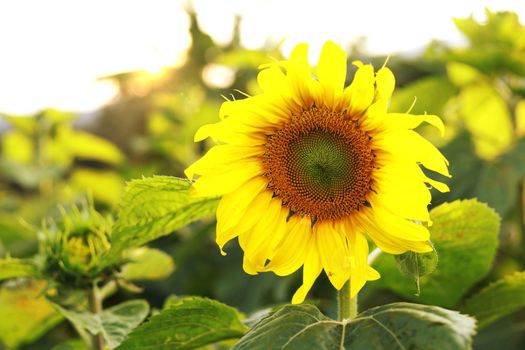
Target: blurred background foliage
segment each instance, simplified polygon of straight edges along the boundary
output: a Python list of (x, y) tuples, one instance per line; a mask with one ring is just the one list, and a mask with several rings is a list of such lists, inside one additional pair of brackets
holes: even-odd
[[(0, 137), (0, 257), (29, 257), (39, 249), (37, 233), (43, 218), (60, 216), (56, 205), (78, 201), (87, 193), (91, 195), (98, 210), (105, 213), (115, 213), (125, 182), (130, 179), (157, 174), (183, 177), (183, 169), (201, 155), (211, 144), (193, 144), (193, 135), (199, 126), (216, 121), (221, 103), (226, 99), (240, 99), (259, 92), (256, 79), (259, 64), (281, 59), (280, 43), (270, 44), (257, 50), (249, 50), (240, 46), (238, 17), (232, 41), (225, 46), (217, 46), (210, 36), (199, 28), (197, 15), (190, 10), (192, 43), (183, 66), (168, 68), (157, 74), (139, 71), (104, 77), (118, 85), (120, 95), (88, 122), (80, 122), (74, 114), (55, 110), (45, 110), (33, 116), (1, 116), (9, 126)], [(492, 13), (487, 11), (485, 21), (480, 22), (470, 18), (454, 20), (467, 41), (464, 47), (451, 47), (441, 42), (432, 42), (420, 54), (408, 56), (390, 56), (388, 65), (396, 75), (397, 87), (390, 105), (390, 111), (437, 114), (445, 120), (447, 133), (444, 140), (433, 130), (422, 127), (420, 131), (439, 146), (450, 162), (451, 179), (444, 179), (452, 189), (450, 193), (434, 193), (433, 206), (459, 199), (476, 198), (494, 208), (503, 220), (498, 243), (492, 246), (495, 261), (493, 266), (482, 271), (463, 292), (452, 299), (428, 296), (422, 283), (421, 299), (414, 299), (415, 285), (408, 277), (409, 293), (403, 293), (388, 283), (370, 283), (362, 297), (363, 305), (370, 306), (406, 298), (453, 308), (491, 282), (525, 268), (524, 182), (525, 174), (525, 27), (514, 13)], [(193, 224), (151, 244), (174, 260), (158, 264), (176, 270), (163, 280), (140, 281), (142, 296), (159, 309), (170, 294), (208, 296), (236, 307), (247, 314), (262, 308), (288, 302), (300, 282), (300, 272), (285, 278), (268, 273), (250, 277), (242, 271), (242, 253), (235, 242), (226, 247), (228, 255), (223, 258), (214, 242), (214, 219), (210, 219)], [(0, 338), (6, 348), (41, 349), (74, 337), (74, 332), (40, 296), (43, 287), (39, 283), (17, 280), (4, 283), (0, 291)], [(504, 339), (509, 349), (525, 348), (525, 314), (522, 310), (504, 318), (481, 330), (476, 340), (476, 348), (491, 349)], [(326, 279), (320, 279), (310, 296), (322, 307), (332, 309), (333, 290)], [(386, 57), (367, 57), (357, 44), (350, 48), (347, 83), (351, 82), (354, 68), (350, 63), (354, 58), (373, 63), (376, 68), (385, 63)], [(130, 290), (122, 289), (108, 299), (108, 304), (116, 304), (130, 298)]]

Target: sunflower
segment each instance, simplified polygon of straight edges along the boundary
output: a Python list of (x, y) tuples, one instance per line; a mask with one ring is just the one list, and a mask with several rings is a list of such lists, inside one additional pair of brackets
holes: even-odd
[(444, 127), (438, 116), (388, 113), (387, 106), (395, 85), (395, 78), (390, 70), (384, 66), (375, 73), (373, 66), (357, 61), (353, 63), (357, 68), (352, 84), (345, 88), (347, 64), (345, 52), (333, 42), (325, 42), (314, 76), (308, 62), (306, 43), (296, 46), (288, 60), (262, 66), (257, 78), (263, 93), (245, 99), (223, 102), (219, 122), (202, 126), (195, 135), (196, 143), (210, 137), (218, 143), (185, 171), (190, 180), (199, 175), (192, 187), (196, 196), (222, 196), (217, 211), (216, 241), (222, 252), (225, 244), (236, 236), (244, 252), (243, 267), (248, 274), (271, 271), (279, 275), (289, 275), (303, 266), (303, 283), (293, 296), (292, 303), (301, 303), (323, 269), (333, 285), (338, 291), (350, 278), (351, 296), (355, 296), (367, 281), (379, 279), (379, 273), (368, 265), (368, 238), (384, 252), (394, 254), (432, 251), (427, 226), (431, 225), (427, 207), (431, 201), (430, 186), (442, 191), (448, 191), (447, 185), (428, 178), (422, 168), (448, 176), (447, 161), (435, 147), (413, 130), (424, 121), (444, 132)]

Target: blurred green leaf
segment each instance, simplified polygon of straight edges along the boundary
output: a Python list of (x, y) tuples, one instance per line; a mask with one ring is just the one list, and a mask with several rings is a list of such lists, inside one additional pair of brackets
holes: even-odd
[(79, 193), (90, 192), (96, 202), (101, 202), (116, 207), (120, 200), (124, 186), (124, 180), (114, 171), (83, 168), (76, 168), (71, 173), (68, 186)]
[(164, 176), (157, 176), (140, 180), (134, 180), (128, 183), (121, 204), (121, 210), (112, 235), (112, 249), (111, 253), (113, 257), (123, 250), (140, 246), (159, 237), (169, 234), (175, 230), (203, 217), (214, 213), (218, 202), (218, 198), (195, 198), (190, 193), (190, 182), (179, 178)]
[(15, 349), (24, 344), (29, 344), (37, 339), (63, 319), (60, 315), (46, 299), (42, 294), (43, 291), (46, 287), (45, 282), (39, 281), (25, 281), (20, 282), (5, 284), (0, 288), (0, 340), (10, 349)]
[(390, 289), (407, 298), (423, 303), (434, 304), (447, 307), (453, 307), (469, 289), (474, 284), (480, 280), (490, 271), (498, 244), (499, 222), (499, 217), (494, 211), (486, 205), (475, 200), (464, 200), (444, 204), (432, 210), (430, 214), (434, 224), (430, 227), (431, 238), (439, 257), (439, 263), (436, 270), (431, 274), (420, 278), (421, 293), (419, 297), (415, 296), (416, 288), (413, 279), (405, 278), (400, 278), (393, 256), (384, 254), (378, 258), (376, 268), (383, 277), (374, 284)]
[(161, 250), (147, 247), (141, 247), (124, 252), (124, 258), (132, 261), (122, 267), (122, 271), (123, 277), (127, 280), (154, 280), (166, 278), (174, 271), (175, 267), (172, 257)]
[(447, 59), (456, 61), (471, 65), (475, 67), (479, 70), (489, 74), (510, 72), (521, 76), (525, 75), (525, 27), (519, 21), (518, 14), (511, 12), (503, 12), (493, 13), (486, 9), (486, 14), (487, 20), (484, 22), (478, 22), (472, 16), (464, 19), (454, 19), (456, 26), (470, 41), (470, 46), (466, 48), (450, 50), (446, 56)]
[(483, 78), (483, 75), (473, 67), (466, 64), (461, 63), (457, 62), (449, 62), (446, 67), (447, 69), (447, 74), (451, 82), (458, 86), (466, 86), (475, 83), (479, 81)]
[(0, 259), (0, 281), (6, 279), (21, 277), (37, 277), (39, 274), (39, 272), (35, 265), (31, 262), (26, 260), (10, 258), (5, 259)]
[(519, 138), (520, 137), (525, 137), (525, 100), (520, 100), (516, 105), (515, 115), (516, 125), (516, 132)]
[(513, 139), (513, 128), (510, 114), (506, 102), (490, 85), (484, 83), (480, 83), (464, 87), (457, 98), (456, 102), (459, 109), (459, 113), (467, 128), (472, 135), (476, 150), (479, 155), (486, 159), (492, 159), (505, 151)]
[(10, 181), (28, 189), (37, 189), (42, 180), (49, 179), (57, 179), (64, 173), (64, 169), (58, 166), (50, 165), (44, 167), (36, 164), (24, 164), (8, 159), (0, 158), (0, 171), (1, 175)]
[(67, 341), (59, 344), (53, 347), (52, 350), (89, 350), (85, 343), (81, 340), (69, 340)]
[(18, 130), (11, 130), (2, 134), (1, 141), (2, 158), (19, 163), (26, 164), (30, 164), (34, 159), (34, 149), (33, 142), (29, 136), (22, 132)]
[(509, 314), (517, 310), (525, 307), (525, 272), (519, 272), (507, 276), (491, 284), (467, 300), (461, 310), (466, 313), (475, 317), (478, 321), (480, 327), (484, 327), (500, 318)]
[(100, 161), (105, 163), (118, 165), (124, 162), (125, 158), (122, 152), (114, 145), (108, 141), (92, 134), (86, 132), (74, 130), (68, 127), (60, 128), (56, 138), (62, 150), (69, 153), (72, 157), (84, 159)]
[(121, 350), (143, 349), (168, 350), (194, 349), (226, 339), (239, 338), (245, 333), (246, 328), (241, 322), (239, 313), (234, 309), (219, 302), (203, 298), (193, 297), (186, 297), (176, 300), (172, 300), (166, 308), (129, 334), (128, 338), (117, 348)]
[(395, 112), (406, 113), (413, 104), (411, 113), (416, 114), (433, 114), (442, 115), (444, 110), (445, 105), (450, 98), (457, 92), (457, 88), (448, 81), (445, 77), (437, 76), (431, 76), (420, 79), (409, 85), (400, 89), (396, 89), (393, 95), (389, 109), (390, 111)]
[(475, 332), (475, 321), (467, 316), (448, 310), (433, 306), (427, 306), (405, 303), (394, 303), (367, 310), (351, 321), (337, 322), (326, 317), (313, 305), (288, 305), (262, 319), (234, 346), (233, 350), (264, 350), (299, 349), (305, 350), (360, 349), (372, 350), (403, 349), (472, 349), (472, 337)]
[(519, 182), (522, 181), (525, 175), (525, 137), (516, 142), (508, 152), (502, 155), (492, 162), (488, 163), (479, 170), (479, 178), (475, 189), (475, 193), (480, 200), (486, 202), (491, 206), (499, 213), (503, 216), (510, 209), (515, 202), (518, 194), (517, 191)]

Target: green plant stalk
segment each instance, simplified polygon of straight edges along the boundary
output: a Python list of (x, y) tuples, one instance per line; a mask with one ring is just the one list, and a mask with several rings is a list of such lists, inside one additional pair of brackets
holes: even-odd
[[(90, 312), (96, 315), (100, 315), (102, 312), (102, 299), (100, 294), (97, 289), (96, 285), (92, 285), (94, 286), (87, 291), (88, 297), (88, 303)], [(92, 336), (92, 346), (93, 350), (104, 350), (104, 340), (103, 336), (101, 332), (97, 334)]]
[(338, 292), (338, 321), (349, 320), (356, 318), (358, 312), (357, 295), (353, 298), (351, 298), (350, 289), (350, 280), (348, 280)]

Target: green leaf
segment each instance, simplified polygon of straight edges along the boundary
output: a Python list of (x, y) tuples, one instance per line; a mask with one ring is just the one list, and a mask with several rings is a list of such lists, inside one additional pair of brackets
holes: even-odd
[(89, 312), (85, 311), (81, 311), (71, 310), (63, 307), (55, 303), (55, 308), (69, 321), (73, 324), (76, 329), (85, 330), (94, 335), (95, 335), (101, 332), (101, 325), (100, 318)]
[(506, 214), (516, 201), (518, 194), (518, 185), (523, 179), (525, 175), (525, 138), (521, 138), (514, 143), (512, 148), (492, 162), (483, 167), (480, 171), (479, 179), (476, 188), (476, 195), (482, 201), (486, 202), (502, 215)]
[(54, 305), (76, 328), (87, 331), (93, 335), (100, 334), (101, 332), (108, 347), (112, 349), (118, 346), (128, 334), (142, 322), (147, 316), (149, 312), (149, 304), (144, 300), (131, 300), (112, 307), (103, 311), (99, 316), (86, 311), (77, 311), (66, 309), (58, 305)]
[(124, 255), (125, 259), (129, 259), (131, 262), (123, 266), (122, 270), (123, 276), (126, 280), (156, 280), (166, 278), (174, 271), (175, 267), (173, 260), (171, 256), (160, 250), (146, 247), (142, 247), (126, 251)]
[(505, 101), (492, 86), (486, 83), (478, 83), (463, 88), (457, 98), (459, 112), (467, 128), (473, 136), (473, 139), (477, 153), (485, 159), (492, 159), (507, 149), (513, 138), (513, 128), (510, 113)]
[(46, 286), (45, 282), (39, 281), (27, 281), (14, 283), (11, 281), (3, 285), (0, 289), (0, 342), (6, 345), (10, 349), (16, 349), (21, 345), (33, 342), (62, 320), (61, 316), (46, 299), (42, 294), (43, 291)]
[(69, 180), (69, 186), (80, 193), (88, 191), (93, 195), (93, 199), (97, 202), (102, 202), (110, 205), (116, 207), (120, 200), (124, 186), (124, 181), (116, 171), (108, 170), (93, 169), (78, 167), (71, 172)]
[(525, 271), (509, 275), (491, 284), (467, 300), (462, 309), (462, 311), (477, 318), (480, 327), (484, 327), (494, 321), (519, 309), (525, 307)]
[(128, 337), (117, 349), (122, 350), (142, 349), (161, 350), (172, 350), (193, 349), (227, 339), (240, 338), (246, 332), (246, 327), (241, 323), (239, 313), (234, 309), (219, 302), (203, 298), (193, 297), (186, 297), (170, 302), (169, 306), (130, 333)]
[(125, 157), (121, 151), (114, 145), (110, 142), (104, 139), (89, 133), (74, 130), (68, 127), (60, 128), (57, 137), (57, 142), (74, 157), (93, 160), (118, 165), (124, 163)]
[(433, 306), (427, 306), (405, 303), (395, 303), (371, 309), (361, 313), (355, 320), (334, 321), (321, 314), (317, 308), (311, 305), (288, 305), (271, 314), (260, 321), (234, 346), (233, 350), (283, 350), (287, 349), (318, 350), (347, 349), (357, 350), (404, 349), (438, 349), (443, 350), (470, 349), (475, 328), (475, 320), (453, 311)]
[(416, 286), (412, 278), (401, 278), (393, 256), (384, 254), (378, 258), (376, 268), (383, 277), (374, 284), (390, 289), (407, 298), (423, 303), (434, 304), (447, 307), (453, 307), (467, 291), (490, 271), (498, 243), (499, 223), (500, 219), (496, 213), (488, 206), (475, 200), (464, 200), (444, 204), (432, 210), (430, 214), (434, 224), (430, 227), (431, 238), (439, 257), (439, 263), (436, 270), (432, 274), (420, 277), (421, 296), (416, 296)]
[(0, 259), (0, 280), (22, 277), (35, 277), (39, 276), (39, 272), (35, 266), (30, 262), (26, 260), (12, 258)]
[(447, 74), (450, 80), (457, 86), (465, 86), (476, 82), (483, 79), (483, 75), (473, 67), (469, 65), (461, 63), (455, 62), (449, 62), (446, 67), (447, 69)]
[(114, 227), (114, 232), (112, 238), (112, 252), (110, 252), (113, 256), (125, 249), (141, 246), (159, 237), (169, 234), (175, 230), (203, 217), (214, 213), (218, 202), (218, 198), (195, 198), (190, 193), (190, 182), (179, 178), (164, 176), (157, 176), (133, 181), (127, 185), (121, 206), (120, 215)]
[(144, 300), (131, 300), (112, 307), (103, 311), (101, 317), (102, 333), (107, 345), (111, 348), (117, 347), (133, 329), (135, 329), (147, 316), (149, 312), (149, 304)]
[(76, 339), (74, 340), (69, 340), (59, 344), (53, 347), (52, 350), (90, 350), (82, 340)]
[(395, 93), (393, 94), (389, 110), (393, 112), (398, 112), (405, 113), (413, 106), (411, 113), (416, 114), (433, 114), (442, 115), (444, 110), (445, 105), (450, 98), (453, 97), (457, 90), (446, 78), (439, 76), (431, 76), (419, 80), (407, 86), (400, 89), (396, 89)]

